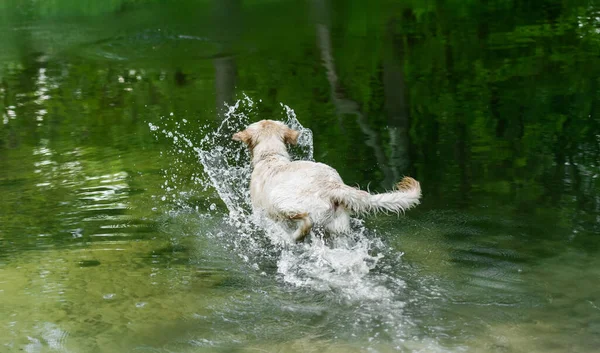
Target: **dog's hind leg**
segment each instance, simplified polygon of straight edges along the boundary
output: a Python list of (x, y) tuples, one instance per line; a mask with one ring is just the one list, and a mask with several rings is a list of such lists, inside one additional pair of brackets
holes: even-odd
[(290, 219), (298, 222), (299, 226), (294, 232), (292, 236), (298, 242), (302, 241), (310, 231), (312, 229), (313, 223), (308, 214), (309, 213), (301, 213), (290, 216)]
[(336, 212), (329, 222), (325, 225), (325, 229), (329, 232), (335, 234), (347, 234), (351, 232), (350, 220), (350, 216), (342, 209), (342, 210)]

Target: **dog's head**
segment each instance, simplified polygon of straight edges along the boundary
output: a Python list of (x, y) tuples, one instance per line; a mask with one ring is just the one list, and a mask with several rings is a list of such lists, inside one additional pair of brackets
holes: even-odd
[(297, 140), (300, 133), (297, 131), (290, 128), (281, 122), (270, 120), (262, 120), (248, 126), (245, 130), (238, 132), (233, 135), (233, 140), (244, 142), (252, 151), (261, 142), (277, 140), (285, 143), (294, 145), (297, 144)]

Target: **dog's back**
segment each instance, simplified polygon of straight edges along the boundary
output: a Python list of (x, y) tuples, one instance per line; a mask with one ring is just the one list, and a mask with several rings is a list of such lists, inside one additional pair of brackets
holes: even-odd
[(255, 208), (266, 210), (268, 214), (291, 215), (301, 213), (308, 213), (316, 224), (322, 225), (321, 219), (326, 219), (333, 206), (327, 190), (338, 187), (344, 183), (336, 170), (324, 164), (307, 161), (297, 161), (291, 162), (287, 161), (274, 161), (270, 163), (261, 163), (255, 166), (251, 180), (251, 191), (252, 201)]

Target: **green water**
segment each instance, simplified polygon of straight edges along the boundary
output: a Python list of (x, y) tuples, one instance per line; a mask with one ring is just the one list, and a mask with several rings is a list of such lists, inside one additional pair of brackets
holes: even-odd
[[(600, 201), (598, 180), (600, 155), (600, 6), (592, 1), (337, 1), (176, 1), (129, 0), (93, 1), (1, 1), (0, 7), (0, 352), (600, 352)], [(236, 225), (226, 221), (227, 208), (207, 178), (195, 152), (181, 149), (167, 134), (174, 131), (196, 143), (223, 121), (226, 107), (246, 95), (255, 103), (249, 119), (285, 119), (280, 102), (294, 109), (300, 123), (314, 132), (314, 158), (336, 168), (347, 183), (382, 192), (406, 174), (420, 180), (424, 195), (421, 206), (403, 216), (366, 217), (364, 238), (371, 248), (342, 251), (333, 244), (307, 246), (289, 253), (275, 246), (258, 231), (242, 242)]]

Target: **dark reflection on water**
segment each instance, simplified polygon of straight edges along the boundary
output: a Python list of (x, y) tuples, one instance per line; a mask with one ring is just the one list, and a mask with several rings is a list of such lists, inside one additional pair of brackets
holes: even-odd
[[(79, 347), (85, 351), (100, 352), (138, 347), (141, 351), (173, 347), (182, 352), (225, 347), (302, 351), (306, 344), (322, 350), (392, 350), (381, 337), (391, 337), (372, 319), (368, 332), (382, 332), (371, 346), (366, 336), (352, 338), (352, 315), (365, 313), (329, 302), (318, 293), (297, 292), (278, 283), (273, 263), (263, 263), (268, 279), (204, 237), (219, 221), (170, 213), (183, 205), (205, 210), (212, 204), (224, 209), (214, 192), (197, 187), (199, 166), (195, 156), (173, 153), (172, 140), (156, 138), (147, 125), (187, 120), (177, 128), (188, 137), (201, 138), (204, 124), (215, 126), (223, 118), (223, 106), (246, 94), (255, 101), (256, 118), (280, 118), (280, 102), (294, 108), (301, 123), (315, 132), (315, 158), (336, 167), (348, 183), (382, 191), (406, 174), (420, 179), (424, 190), (423, 204), (404, 218), (376, 217), (367, 222), (395, 252), (404, 252), (403, 260), (373, 271), (396, 272), (416, 299), (407, 301), (406, 314), (421, 330), (415, 333), (451, 350), (494, 351), (593, 351), (600, 343), (600, 300), (597, 292), (600, 210), (598, 183), (600, 156), (600, 9), (591, 1), (496, 2), (482, 1), (419, 2), (311, 1), (306, 2), (178, 1), (111, 1), (89, 6), (67, 0), (52, 2), (10, 1), (0, 5), (0, 300), (8, 304), (0, 313), (0, 329), (10, 333), (0, 343), (10, 351), (68, 351), (64, 343), (96, 339)], [(265, 317), (265, 325), (252, 326), (256, 316)], [(282, 344), (266, 339), (273, 335), (284, 337)], [(423, 349), (407, 344), (405, 350)]]

